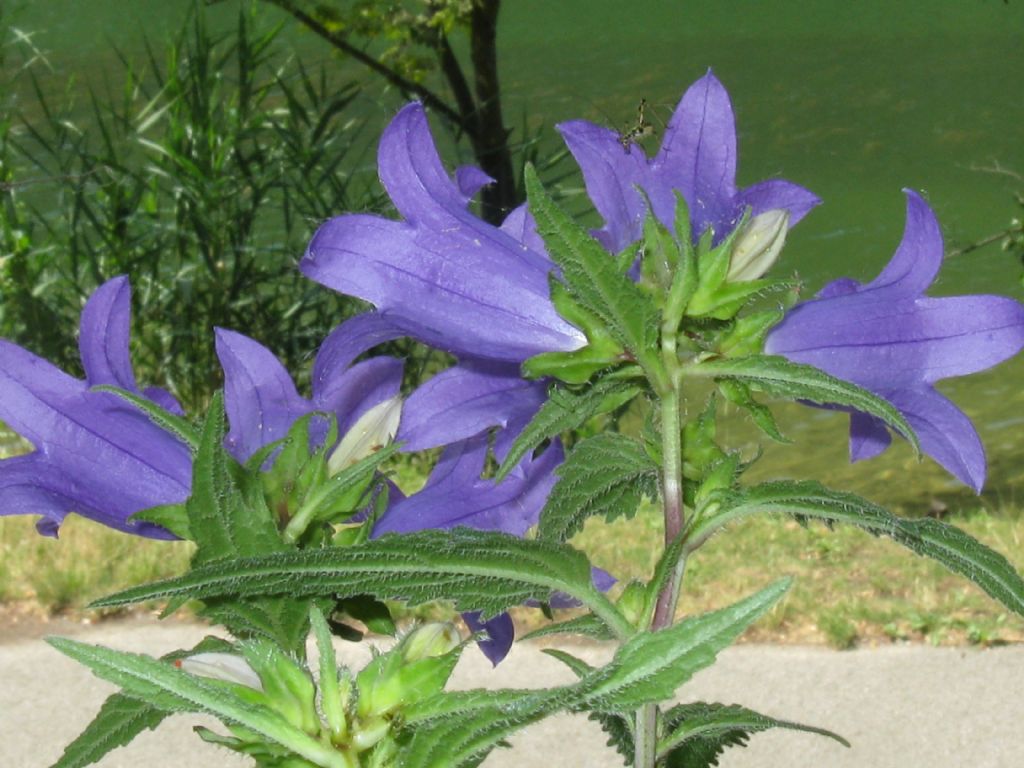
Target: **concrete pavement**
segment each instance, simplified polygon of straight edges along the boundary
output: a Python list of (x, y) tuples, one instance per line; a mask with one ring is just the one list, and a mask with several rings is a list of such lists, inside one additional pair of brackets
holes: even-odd
[[(817, 648), (744, 645), (727, 650), (714, 667), (699, 674), (681, 692), (681, 699), (741, 703), (766, 714), (832, 729), (853, 743), (851, 750), (810, 734), (779, 731), (755, 735), (747, 748), (729, 750), (721, 761), (722, 768), (915, 768), (1019, 768), (1024, 765), (1024, 645), (986, 650), (899, 646), (841, 652)], [(4, 768), (46, 768), (90, 720), (112, 687), (48, 646), (39, 638), (0, 642), (0, 765)], [(595, 725), (581, 717), (557, 716), (528, 729), (515, 738), (516, 751), (500, 750), (486, 760), (483, 768), (611, 768), (622, 764)], [(181, 714), (105, 757), (100, 768), (233, 768), (250, 764), (232, 753), (204, 743), (190, 732), (192, 725), (210, 720)], [(468, 648), (452, 682), (456, 687), (534, 687), (572, 680), (570, 672), (530, 644), (517, 646), (507, 660), (494, 671), (477, 650)], [(74, 631), (76, 639), (156, 655), (197, 642), (207, 631), (199, 625), (129, 619)], [(609, 649), (591, 644), (568, 649), (595, 664), (608, 657)], [(345, 661), (358, 666), (369, 656), (365, 646), (339, 645)]]

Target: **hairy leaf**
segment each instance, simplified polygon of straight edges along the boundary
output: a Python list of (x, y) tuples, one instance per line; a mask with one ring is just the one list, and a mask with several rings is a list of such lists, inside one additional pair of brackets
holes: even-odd
[(173, 434), (189, 447), (193, 454), (199, 449), (199, 433), (194, 425), (185, 418), (166, 410), (147, 398), (124, 389), (110, 385), (98, 385), (92, 389), (112, 393), (138, 408), (156, 425)]
[(1024, 579), (1004, 556), (986, 546), (955, 526), (931, 518), (904, 519), (873, 503), (854, 494), (835, 491), (813, 481), (781, 481), (763, 484), (737, 493), (723, 495), (723, 503), (717, 515), (699, 521), (688, 537), (692, 547), (699, 546), (716, 530), (732, 521), (761, 513), (788, 514), (799, 520), (816, 519), (828, 524), (841, 523), (854, 525), (876, 535), (887, 536), (918, 554), (936, 560), (952, 571), (967, 578), (1015, 613), (1024, 616)]
[[(145, 730), (152, 730), (166, 718), (169, 713), (148, 703), (121, 693), (117, 693), (108, 697), (95, 717), (81, 734), (65, 748), (62, 756), (51, 768), (79, 768), (95, 763), (112, 750), (130, 743), (134, 738)], [(197, 653), (228, 650), (231, 644), (221, 638), (207, 637), (190, 651), (175, 651), (162, 657), (161, 660), (169, 662)]]
[(707, 768), (718, 765), (718, 758), (728, 746), (745, 746), (750, 734), (774, 728), (784, 728), (823, 735), (849, 748), (849, 743), (840, 736), (827, 730), (769, 717), (737, 705), (711, 704), (698, 702), (678, 705), (663, 714), (665, 736), (659, 740), (657, 750), (659, 758), (667, 768)]
[(707, 376), (736, 380), (752, 389), (793, 400), (805, 400), (816, 404), (842, 406), (875, 416), (905, 437), (912, 445), (916, 453), (920, 456), (920, 446), (912, 428), (900, 412), (888, 401), (858, 386), (834, 377), (815, 367), (791, 362), (779, 356), (754, 355), (746, 357), (711, 360), (687, 368), (688, 375)]
[(185, 595), (201, 599), (263, 595), (286, 595), (290, 598), (313, 596), (369, 594), (381, 599), (403, 599), (416, 604), (438, 599), (452, 599), (459, 611), (480, 611), (485, 619), (530, 599), (547, 602), (554, 592), (565, 592), (591, 608), (618, 632), (631, 632), (628, 624), (604, 595), (592, 585), (590, 565), (583, 554), (565, 544), (526, 540), (503, 533), (458, 528), (451, 530), (427, 530), (409, 534), (387, 535), (352, 547), (294, 551), (261, 557), (217, 562), (193, 570), (184, 576), (135, 587), (97, 601), (96, 606), (120, 605), (150, 599)]
[(579, 224), (557, 206), (544, 190), (531, 166), (526, 166), (525, 179), (530, 211), (536, 220), (538, 230), (552, 259), (561, 269), (563, 278), (570, 291), (582, 306), (600, 318), (606, 325), (613, 337), (640, 360), (650, 357), (656, 340), (658, 322), (654, 308), (628, 276), (617, 269), (614, 261), (600, 244)]
[(589, 516), (603, 516), (609, 520), (622, 516), (633, 516), (643, 496), (656, 497), (657, 491), (658, 469), (639, 441), (610, 431), (585, 440), (576, 445), (563, 464), (556, 471), (560, 477), (551, 492), (540, 519), (539, 538), (557, 541), (564, 541), (580, 530)]
[(318, 765), (333, 768), (347, 768), (348, 764), (339, 753), (290, 724), (281, 714), (266, 706), (245, 700), (227, 686), (189, 674), (164, 661), (145, 656), (94, 646), (64, 638), (49, 638), (48, 642), (61, 652), (88, 667), (98, 676), (121, 687), (128, 695), (143, 699), (165, 712), (203, 712), (246, 727), (283, 746)]
[(592, 417), (620, 406), (637, 396), (642, 390), (636, 384), (619, 379), (606, 377), (579, 391), (574, 391), (560, 387), (552, 387), (548, 399), (516, 439), (496, 475), (496, 480), (500, 482), (526, 455), (536, 449), (543, 441), (579, 427)]
[(677, 688), (698, 671), (712, 664), (718, 652), (732, 643), (745, 629), (774, 605), (790, 587), (790, 579), (782, 579), (757, 593), (726, 608), (691, 618), (657, 632), (637, 634), (621, 646), (610, 664), (580, 680), (586, 691), (586, 707), (590, 709), (612, 713), (635, 709), (646, 703), (662, 701), (673, 696)]

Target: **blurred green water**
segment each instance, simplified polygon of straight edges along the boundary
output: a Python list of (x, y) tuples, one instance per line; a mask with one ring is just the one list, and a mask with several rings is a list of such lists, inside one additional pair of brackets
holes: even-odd
[[(1011, 195), (1024, 181), (991, 170), (998, 167), (1024, 175), (1024, 4), (989, 0), (816, 0), (711, 0), (614, 2), (610, 0), (505, 0), (501, 18), (500, 51), (508, 124), (519, 127), (522, 114), (534, 131), (545, 125), (547, 147), (560, 147), (553, 123), (580, 116), (621, 129), (632, 121), (641, 98), (649, 101), (655, 127), (664, 123), (685, 87), (711, 66), (732, 94), (739, 126), (741, 184), (780, 175), (813, 189), (826, 202), (791, 233), (781, 268), (801, 274), (811, 291), (838, 274), (869, 280), (892, 254), (903, 228), (902, 186), (922, 190), (936, 209), (951, 247), (967, 244), (1005, 227), (1015, 212)], [(50, 93), (62, 92), (73, 74), (80, 89), (115, 71), (112, 45), (141, 58), (143, 35), (156, 46), (178, 29), (193, 3), (188, 0), (47, 0), (14, 7), (8, 17), (45, 52), (54, 72), (43, 81)], [(957, 506), (971, 498), (932, 464), (907, 474), (913, 461), (903, 446), (880, 459), (850, 468), (844, 463), (843, 416), (796, 409), (787, 420), (797, 446), (771, 450), (764, 463), (764, 475), (786, 470), (812, 474), (918, 510), (933, 498)], [(992, 505), (1022, 503), (1015, 490), (1024, 486), (1024, 357), (992, 371), (941, 386), (977, 423), (993, 460), (986, 496)], [(932, 293), (1003, 292), (1024, 300), (1015, 264), (994, 246), (949, 261)], [(359, 70), (331, 60), (329, 51), (310, 35), (289, 27), (285, 38), (308, 62), (325, 61), (339, 69), (339, 79)], [(362, 109), (375, 126), (365, 133), (374, 137), (400, 101), (371, 80)], [(238, 10), (235, 1), (210, 7), (212, 28), (229, 29)], [(750, 436), (742, 420), (729, 421), (739, 440)], [(580, 189), (578, 177), (561, 182), (566, 192)], [(280, 19), (268, 8), (267, 23)]]

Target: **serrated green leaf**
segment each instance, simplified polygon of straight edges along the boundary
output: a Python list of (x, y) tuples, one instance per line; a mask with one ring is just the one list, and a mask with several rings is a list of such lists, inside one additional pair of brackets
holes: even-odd
[(286, 552), (260, 557), (218, 562), (194, 569), (184, 576), (135, 587), (97, 601), (94, 607), (120, 605), (151, 599), (186, 595), (200, 599), (252, 597), (258, 595), (287, 595), (292, 599), (309, 596), (370, 594), (380, 599), (404, 599), (415, 605), (438, 599), (454, 600), (459, 611), (480, 611), (485, 619), (530, 599), (548, 602), (554, 592), (564, 592), (588, 606), (620, 634), (632, 634), (632, 629), (607, 598), (592, 585), (589, 562), (583, 554), (567, 545), (551, 542), (526, 540), (503, 533), (458, 528), (451, 530), (428, 530), (402, 535), (391, 534), (344, 549), (335, 548)]
[(677, 688), (698, 671), (712, 664), (718, 652), (728, 646), (749, 626), (772, 607), (790, 587), (791, 579), (782, 579), (753, 595), (723, 609), (687, 619), (663, 630), (637, 634), (621, 646), (610, 663), (582, 679), (580, 683), (586, 691), (586, 708), (611, 713), (636, 709), (645, 703), (663, 701), (673, 696)]
[(580, 678), (593, 671), (594, 667), (589, 663), (562, 650), (561, 649), (543, 649), (542, 652), (554, 658), (567, 666)]
[(744, 746), (751, 734), (775, 728), (802, 731), (828, 737), (847, 747), (849, 743), (839, 735), (827, 730), (770, 717), (737, 705), (712, 704), (696, 702), (676, 706), (664, 713), (663, 717), (666, 734), (658, 743), (657, 751), (658, 759), (663, 760), (665, 768), (708, 768), (718, 765), (718, 758), (728, 746)]
[(153, 423), (174, 435), (187, 445), (193, 454), (199, 449), (199, 433), (194, 425), (184, 417), (179, 416), (164, 409), (145, 397), (121, 388), (109, 385), (99, 385), (91, 388), (95, 391), (107, 392), (116, 395), (142, 411)]
[(560, 622), (546, 624), (516, 640), (520, 641), (558, 634), (574, 634), (581, 635), (598, 640), (610, 640), (615, 639), (608, 626), (592, 614), (588, 614)]
[(284, 546), (257, 482), (244, 495), (237, 478), (243, 471), (223, 448), (224, 434), (223, 394), (219, 391), (213, 396), (203, 428), (201, 440), (194, 464), (191, 494), (186, 504), (190, 531), (198, 545), (193, 561), (196, 566), (223, 558), (253, 555), (283, 550)]
[(909, 441), (916, 452), (920, 456), (920, 446), (912, 428), (897, 408), (884, 399), (851, 383), (834, 377), (815, 367), (791, 362), (779, 356), (756, 355), (747, 357), (712, 360), (687, 367), (686, 373), (695, 376), (709, 376), (734, 379), (753, 389), (793, 400), (805, 400), (813, 403), (844, 406), (878, 417)]
[(536, 449), (542, 442), (578, 427), (594, 416), (621, 406), (641, 393), (642, 388), (632, 382), (614, 378), (604, 378), (578, 392), (554, 385), (549, 392), (549, 398), (517, 437), (496, 474), (496, 480), (500, 482), (529, 453)]
[(642, 496), (656, 496), (658, 468), (653, 462), (641, 443), (624, 435), (608, 432), (582, 441), (575, 446), (565, 461), (556, 471), (559, 477), (541, 514), (539, 525), (539, 538), (563, 542), (580, 530), (589, 516), (603, 516), (608, 520), (635, 514)]
[(830, 524), (841, 523), (853, 525), (875, 535), (886, 536), (916, 553), (937, 561), (955, 573), (967, 578), (1015, 613), (1024, 616), (1024, 579), (1004, 556), (986, 546), (955, 526), (931, 518), (904, 519), (873, 503), (854, 494), (834, 491), (814, 481), (780, 481), (763, 484), (734, 494), (723, 496), (723, 503), (716, 515), (700, 521), (688, 535), (692, 547), (699, 546), (716, 530), (733, 521), (761, 513), (787, 514), (801, 520), (814, 519)]
[[(108, 697), (95, 717), (81, 734), (65, 748), (62, 756), (51, 768), (79, 768), (95, 763), (112, 750), (130, 743), (134, 738), (145, 730), (152, 730), (170, 714), (148, 703), (121, 693), (117, 693)], [(160, 658), (169, 662), (192, 654), (214, 651), (224, 651), (230, 648), (230, 643), (220, 638), (206, 637), (190, 651), (175, 651)]]
[(229, 688), (187, 673), (166, 662), (149, 657), (95, 646), (63, 638), (48, 638), (48, 642), (59, 651), (88, 667), (98, 676), (121, 687), (128, 695), (142, 699), (167, 712), (204, 712), (250, 729), (324, 768), (348, 768), (349, 764), (338, 752), (290, 724), (284, 717), (268, 707), (244, 700)]
[(132, 697), (118, 693), (107, 698), (99, 712), (83, 733), (66, 747), (62, 756), (51, 768), (80, 768), (96, 762), (113, 749), (126, 745), (141, 732), (154, 729), (170, 714)]
[(717, 652), (729, 644), (742, 630), (774, 604), (789, 585), (785, 579), (728, 608), (687, 620), (665, 630), (636, 634), (622, 646), (608, 665), (594, 669), (571, 657), (560, 657), (582, 676), (572, 685), (529, 691), (501, 690), (478, 690), (443, 694), (411, 706), (406, 713), (406, 727), (411, 734), (401, 750), (400, 768), (464, 768), (477, 764), (486, 754), (516, 730), (558, 710), (595, 711), (596, 719), (615, 726), (611, 719), (617, 712), (636, 709), (639, 705), (668, 698), (694, 673), (712, 663)]
[(603, 321), (614, 338), (640, 361), (654, 356), (657, 327), (656, 313), (650, 302), (624, 273), (617, 271), (615, 261), (588, 232), (557, 206), (544, 190), (531, 166), (527, 166), (524, 176), (530, 210), (536, 221), (538, 230), (553, 261), (561, 268), (564, 281), (581, 305)]

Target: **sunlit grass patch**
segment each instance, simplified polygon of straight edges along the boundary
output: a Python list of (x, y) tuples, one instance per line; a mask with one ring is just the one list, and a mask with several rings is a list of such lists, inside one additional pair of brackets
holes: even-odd
[(69, 516), (61, 528), (59, 539), (42, 537), (35, 531), (33, 519), (19, 516), (0, 518), (0, 600), (7, 602), (33, 602), (48, 613), (81, 609), (92, 600), (105, 594), (159, 578), (180, 574), (186, 570), (192, 547), (190, 543), (149, 540), (117, 532), (76, 516)]
[[(926, 641), (937, 644), (977, 643), (986, 645), (1024, 640), (1024, 619), (1013, 615), (966, 580), (896, 544), (849, 527), (838, 527), (832, 531), (819, 524), (804, 528), (789, 519), (755, 518), (734, 526), (713, 539), (688, 562), (680, 612), (692, 614), (723, 607), (753, 593), (784, 573), (795, 577), (790, 593), (746, 635), (746, 640), (825, 643), (839, 648), (893, 641)], [(642, 578), (649, 574), (660, 546), (662, 527), (653, 509), (647, 508), (631, 521), (590, 521), (575, 542), (592, 554), (596, 563), (623, 579)], [(1003, 508), (991, 514), (980, 511), (953, 516), (951, 522), (1008, 557), (1019, 570), (1024, 564), (1024, 517), (1018, 509)]]

